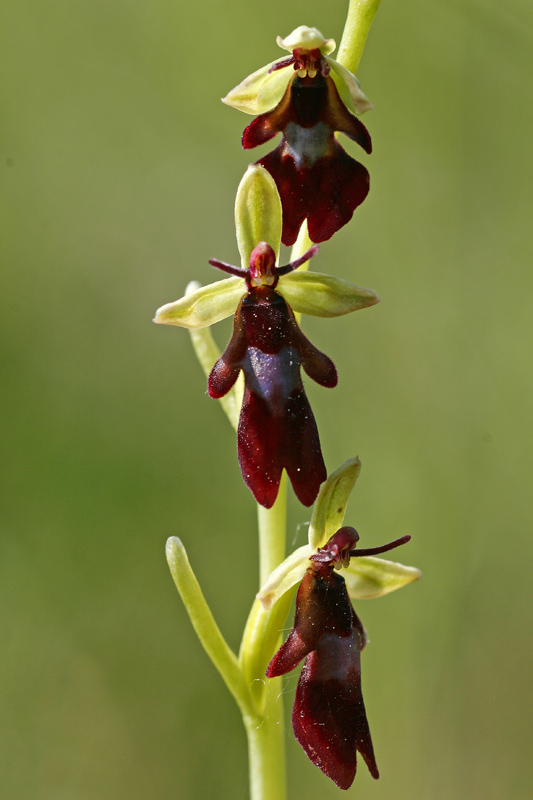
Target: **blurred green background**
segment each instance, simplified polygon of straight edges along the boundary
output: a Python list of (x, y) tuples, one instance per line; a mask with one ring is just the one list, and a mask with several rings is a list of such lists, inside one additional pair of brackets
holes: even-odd
[[(233, 432), (206, 390), (186, 332), (151, 324), (155, 308), (180, 296), (188, 280), (213, 281), (209, 257), (237, 262), (232, 203), (238, 182), (250, 158), (238, 145), (247, 117), (218, 102), (244, 76), (281, 54), (274, 39), (305, 22), (340, 40), (346, 3), (231, 0), (192, 3), (145, 0), (3, 0), (1, 18), (3, 64), (1, 158), (1, 375), (0, 708), (2, 797), (12, 800), (182, 800), (247, 798), (246, 743), (237, 709), (197, 641), (170, 578), (163, 552), (167, 535), (180, 535), (228, 641), (236, 648), (258, 582), (254, 502), (239, 477)], [(351, 794), (377, 800), (525, 800), (531, 797), (532, 704), (531, 367), (531, 277), (533, 8), (528, 0), (449, 0), (430, 3), (384, 0), (371, 32), (358, 76), (375, 109), (364, 118), (375, 143), (370, 158), (344, 137), (343, 144), (371, 169), (372, 191), (349, 225), (322, 247), (314, 267), (379, 291), (381, 305), (336, 321), (304, 319), (306, 333), (337, 362), (341, 381), (335, 392), (308, 385), (330, 471), (357, 453), (364, 467), (346, 516), (369, 547), (410, 532), (414, 540), (397, 556), (424, 569), (424, 580), (392, 596), (356, 606), (372, 639), (363, 657), (363, 686), (381, 777), (375, 784), (362, 765)], [(340, 793), (305, 757), (288, 732), (290, 800), (338, 798)], [(290, 545), (304, 543), (310, 513), (290, 497)], [(225, 322), (214, 333), (223, 346), (231, 327)], [(287, 681), (287, 709), (298, 677)]]

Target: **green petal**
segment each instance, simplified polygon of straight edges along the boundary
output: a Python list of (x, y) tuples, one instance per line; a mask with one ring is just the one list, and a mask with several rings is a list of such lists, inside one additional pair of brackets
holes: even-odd
[(309, 564), (309, 558), (313, 551), (311, 549), (308, 544), (299, 548), (286, 558), (271, 574), (257, 595), (264, 609), (268, 611), (288, 590), (301, 581)]
[(298, 270), (281, 277), (277, 289), (284, 297), (295, 312), (322, 317), (336, 317), (379, 303), (380, 299), (374, 290), (355, 286), (344, 280), (316, 272), (306, 272)]
[(269, 172), (261, 166), (253, 164), (247, 170), (238, 187), (235, 204), (235, 220), (238, 245), (241, 257), (242, 267), (248, 269), (251, 251), (262, 241), (266, 242), (272, 247), (278, 259), (281, 242), (282, 220), (281, 202), (275, 182)]
[(257, 115), (272, 110), (281, 100), (286, 90), (289, 81), (295, 74), (292, 65), (269, 73), (270, 69), (286, 57), (282, 57), (251, 74), (232, 90), (221, 100), (226, 104), (251, 115)]
[(374, 107), (360, 88), (359, 82), (353, 74), (338, 62), (328, 57), (328, 62), (332, 70), (331, 76), (342, 100), (348, 109), (360, 115)]
[(373, 557), (352, 558), (349, 567), (342, 570), (341, 574), (345, 579), (349, 595), (356, 599), (370, 599), (385, 595), (419, 579), (423, 575), (417, 568)]
[(238, 304), (246, 291), (246, 285), (244, 279), (237, 277), (227, 279), (195, 289), (176, 301), (162, 306), (157, 311), (153, 322), (179, 326), (191, 329), (203, 328), (234, 314)]
[(360, 472), (361, 466), (360, 460), (356, 457), (346, 461), (338, 470), (328, 477), (327, 481), (322, 486), (315, 504), (309, 529), (309, 546), (313, 552), (324, 546), (329, 539), (342, 525), (348, 500)]

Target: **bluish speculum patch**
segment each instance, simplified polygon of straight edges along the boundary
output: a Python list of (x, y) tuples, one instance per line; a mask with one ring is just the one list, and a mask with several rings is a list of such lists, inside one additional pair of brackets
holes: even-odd
[(280, 415), (285, 412), (287, 398), (296, 389), (303, 389), (300, 374), (300, 357), (291, 346), (281, 348), (278, 354), (265, 353), (256, 348), (249, 348), (242, 365), (246, 383), (250, 390), (265, 400), (274, 414)]
[(287, 153), (294, 159), (297, 169), (308, 168), (313, 167), (318, 159), (324, 157), (328, 151), (328, 141), (331, 136), (331, 132), (328, 126), (324, 122), (319, 122), (315, 125), (309, 128), (304, 128), (293, 122), (288, 124), (285, 132)]

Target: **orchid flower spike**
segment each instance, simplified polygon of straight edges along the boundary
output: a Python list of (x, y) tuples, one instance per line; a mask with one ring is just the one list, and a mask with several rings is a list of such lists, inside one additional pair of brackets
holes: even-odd
[(360, 89), (355, 76), (329, 56), (336, 46), (334, 40), (325, 38), (316, 28), (301, 26), (284, 39), (277, 37), (277, 44), (293, 54), (289, 57), (278, 60), (252, 74), (223, 99), (225, 103), (248, 113), (260, 115), (245, 129), (242, 139), (243, 148), (248, 149), (264, 143), (281, 132), (282, 136), (279, 146), (257, 162), (265, 167), (275, 179), (283, 207), (283, 244), (290, 245), (295, 242), (302, 222), (307, 219), (310, 238), (314, 242), (325, 241), (350, 220), (356, 207), (362, 203), (369, 191), (369, 176), (365, 167), (350, 157), (337, 142), (335, 132), (341, 132), (358, 143), (368, 154), (372, 150), (371, 140), (367, 130), (354, 114), (362, 114), (372, 106)]

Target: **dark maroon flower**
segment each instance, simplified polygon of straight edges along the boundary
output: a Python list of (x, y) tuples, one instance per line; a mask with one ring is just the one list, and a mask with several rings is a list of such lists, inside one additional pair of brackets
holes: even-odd
[(361, 671), (360, 654), (367, 641), (366, 633), (352, 606), (343, 577), (335, 571), (335, 566), (348, 566), (350, 557), (374, 555), (405, 543), (410, 537), (404, 537), (381, 547), (355, 551), (359, 536), (352, 527), (343, 527), (334, 534), (325, 546), (310, 557), (311, 564), (305, 574), (298, 591), (294, 626), (286, 641), (271, 660), (266, 672), (267, 677), (280, 676), (294, 669), (304, 657), (305, 662), (298, 682), (292, 716), (294, 734), (311, 761), (342, 789), (348, 789), (354, 780), (357, 766), (357, 751), (361, 754), (374, 778), (379, 777), (361, 689)]
[(243, 132), (242, 147), (248, 149), (267, 142), (278, 133), (282, 134), (281, 142), (275, 150), (258, 160), (273, 176), (281, 198), (283, 213), (282, 243), (289, 246), (295, 242), (302, 223), (307, 217), (309, 234), (312, 242), (321, 242), (328, 239), (350, 220), (356, 207), (362, 203), (369, 190), (369, 174), (365, 167), (350, 157), (338, 143), (335, 133), (342, 132), (357, 143), (369, 154), (372, 148), (370, 135), (364, 125), (345, 106), (330, 75), (329, 63), (319, 50), (304, 50), (294, 49), (293, 56), (273, 68), (285, 67), (292, 63), (296, 72), (289, 82), (283, 98), (274, 109), (257, 117)]
[(216, 261), (209, 262), (226, 271), (246, 278), (247, 292), (237, 307), (232, 337), (226, 349), (213, 368), (208, 380), (208, 392), (211, 397), (220, 398), (230, 390), (242, 369), (244, 374), (245, 390), (238, 428), (237, 444), (239, 461), (244, 481), (261, 505), (270, 508), (276, 499), (282, 472), (285, 467), (298, 498), (306, 507), (313, 503), (327, 474), (321, 450), (317, 426), (303, 386), (300, 372), (301, 366), (308, 376), (323, 386), (332, 387), (337, 384), (337, 373), (333, 362), (307, 339), (300, 329), (290, 307), (280, 293), (275, 289), (279, 276), (297, 267), (317, 252), (314, 247), (294, 263), (276, 269), (274, 250), (263, 241), (252, 252), (249, 271)]

